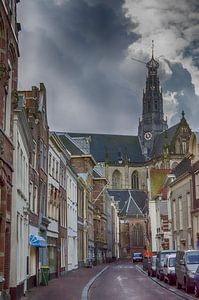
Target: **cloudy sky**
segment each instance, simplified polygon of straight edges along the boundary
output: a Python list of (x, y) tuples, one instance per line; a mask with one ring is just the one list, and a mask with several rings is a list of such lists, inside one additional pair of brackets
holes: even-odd
[(131, 59), (136, 58), (142, 61), (148, 61), (151, 55), (151, 40), (155, 40), (155, 55), (160, 63), (159, 75), (164, 94), (164, 111), (168, 118), (169, 126), (177, 123), (181, 116), (181, 111), (185, 110), (185, 115), (193, 130), (199, 130), (199, 24), (198, 20), (199, 8), (198, 0), (70, 0), (25, 0), (18, 3), (18, 19), (22, 26), (20, 37), (19, 89), (29, 89), (43, 81), (47, 89), (48, 113), (48, 119), (51, 130), (58, 130), (84, 132), (130, 134), (137, 134), (138, 119), (141, 115), (142, 107), (142, 91), (145, 85), (147, 66)]

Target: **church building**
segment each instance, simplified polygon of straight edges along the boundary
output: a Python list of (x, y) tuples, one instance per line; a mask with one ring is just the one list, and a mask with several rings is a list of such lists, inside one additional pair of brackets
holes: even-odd
[(107, 186), (110, 195), (115, 197), (120, 211), (120, 251), (123, 256), (131, 256), (132, 252), (139, 250), (143, 251), (148, 244), (152, 250), (151, 239), (156, 234), (151, 232), (149, 224), (155, 213), (154, 206), (150, 207), (151, 196), (150, 189), (150, 172), (154, 169), (168, 169), (168, 172), (173, 168), (181, 161), (188, 150), (188, 145), (191, 133), (189, 126), (185, 118), (184, 111), (182, 113), (181, 121), (168, 129), (167, 121), (164, 117), (163, 106), (163, 93), (160, 85), (158, 73), (159, 63), (154, 57), (154, 52), (152, 48), (152, 56), (150, 60), (146, 65), (148, 72), (146, 82), (146, 86), (143, 92), (142, 107), (142, 116), (139, 121), (138, 132), (138, 136), (128, 135), (96, 134), (92, 133), (56, 133), (60, 135), (68, 134), (76, 145), (86, 154), (91, 154), (97, 163), (97, 167), (102, 176), (106, 178), (108, 183)]

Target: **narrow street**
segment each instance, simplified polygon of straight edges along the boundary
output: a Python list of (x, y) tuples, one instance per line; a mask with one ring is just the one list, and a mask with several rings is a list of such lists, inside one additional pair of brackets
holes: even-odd
[[(121, 262), (121, 260), (118, 264), (114, 264), (99, 277), (94, 283), (91, 287), (89, 293), (89, 300), (114, 300), (151, 300), (160, 300), (164, 299), (168, 300), (193, 299), (192, 296), (187, 295), (183, 291), (181, 292), (182, 296), (178, 296), (174, 293), (163, 287), (144, 274), (139, 270), (135, 264), (127, 262)], [(170, 287), (174, 290), (175, 290), (175, 287)]]

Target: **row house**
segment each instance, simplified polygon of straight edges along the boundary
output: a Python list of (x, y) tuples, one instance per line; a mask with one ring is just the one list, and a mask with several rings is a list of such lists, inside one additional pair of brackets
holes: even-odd
[(88, 198), (87, 196), (89, 192), (88, 190), (87, 181), (87, 177), (82, 174), (79, 174), (78, 179), (77, 193), (78, 209), (77, 217), (78, 225), (78, 266), (81, 267), (87, 265), (88, 265), (88, 229)]
[(166, 177), (170, 170), (168, 169), (155, 168), (151, 168), (148, 172), (148, 182), (149, 182), (148, 186), (149, 192), (148, 191), (149, 201), (149, 218), (150, 232), (149, 237), (150, 245), (150, 249), (152, 252), (156, 252), (160, 250), (165, 249), (169, 247), (168, 242), (168, 232), (167, 228), (168, 224), (168, 210), (166, 190), (162, 188)]
[(189, 144), (189, 150), (187, 154), (181, 162), (168, 174), (166, 179), (164, 183), (164, 186), (167, 190), (168, 209), (169, 235), (169, 239), (170, 249), (182, 250), (187, 249), (198, 249), (199, 232), (198, 219), (198, 203), (197, 199), (199, 198), (198, 193), (198, 185), (199, 163), (198, 165), (199, 158), (199, 154), (198, 143), (199, 145), (198, 133), (192, 133)]
[(78, 268), (77, 239), (77, 186), (77, 180), (78, 180), (76, 172), (68, 165), (66, 170), (67, 190), (67, 228), (68, 256), (68, 265), (67, 267), (68, 271)]
[(106, 261), (110, 262), (119, 258), (119, 236), (120, 238), (119, 229), (119, 219), (118, 212), (119, 214), (118, 204), (114, 199), (114, 197), (110, 196), (106, 188), (104, 192), (106, 207), (107, 224), (106, 229), (107, 242)]
[(53, 136), (54, 135), (50, 135), (49, 141), (48, 164), (48, 195), (47, 212), (47, 216), (50, 222), (47, 229), (47, 239), (48, 249), (47, 247), (48, 255), (48, 263), (50, 274), (50, 278), (56, 277), (58, 273), (58, 256), (57, 258), (58, 250), (57, 252), (58, 244), (59, 220), (60, 193), (60, 160), (59, 151), (57, 148), (56, 142)]
[[(78, 249), (78, 261), (79, 265), (87, 264), (94, 260), (95, 256), (94, 251), (95, 246), (94, 243), (94, 222), (93, 218), (94, 212), (94, 208), (92, 199), (93, 181), (93, 169), (96, 163), (91, 155), (83, 151), (79, 146), (68, 134), (62, 133), (57, 133), (57, 134), (63, 143), (70, 154), (70, 163), (73, 169), (77, 175), (78, 181), (77, 191), (78, 211)], [(82, 243), (83, 247), (80, 246)], [(74, 238), (73, 233), (73, 241)]]
[[(112, 253), (110, 247), (110, 243), (112, 243), (111, 226), (111, 205), (107, 204), (111, 202), (105, 201), (110, 199), (106, 197), (105, 191), (107, 184), (107, 180), (98, 173), (96, 169), (93, 172), (93, 194), (94, 214), (93, 219), (94, 217), (94, 231), (95, 253), (95, 259), (96, 263), (101, 263), (106, 261), (107, 257), (112, 258)], [(108, 247), (107, 240), (109, 240), (109, 250)], [(107, 221), (107, 217), (109, 217), (109, 224)]]
[(191, 191), (190, 196), (192, 204), (191, 209), (192, 229), (192, 245), (194, 249), (199, 249), (199, 132), (192, 133), (192, 137), (191, 135), (189, 150), (191, 161), (192, 166), (191, 171), (192, 180)]
[(29, 218), (28, 214), (29, 204), (29, 167), (30, 155), (33, 144), (32, 141), (31, 133), (26, 115), (24, 104), (24, 97), (19, 97), (17, 107), (14, 111), (13, 124), (13, 144), (14, 148), (13, 159), (13, 165), (14, 169), (13, 176), (12, 203), (12, 211), (11, 234), (11, 244), (15, 247), (11, 247), (10, 268), (10, 293), (13, 300), (23, 296), (28, 287), (28, 275), (27, 277), (29, 250), (28, 239), (29, 227)]
[(191, 197), (192, 181), (192, 177), (190, 172), (191, 168), (191, 161), (189, 158), (185, 157), (172, 172), (174, 176), (174, 180), (169, 184), (169, 191), (170, 197), (169, 201), (171, 214), (170, 219), (172, 223), (172, 229), (173, 249), (179, 250), (190, 249), (192, 248), (192, 223), (191, 216), (192, 204)]
[(17, 91), (16, 93), (18, 76), (18, 58), (19, 54), (18, 45), (18, 32), (20, 29), (20, 24), (17, 23), (17, 3), (20, 1), (14, 0), (11, 2), (3, 0), (0, 3), (0, 297), (8, 294), (10, 285), (10, 252), (11, 246), (10, 242), (11, 234), (11, 217), (12, 195), (12, 183), (13, 161), (13, 110), (17, 101)]
[(29, 231), (29, 238), (27, 242), (29, 244), (28, 267), (28, 288), (38, 285), (40, 282), (40, 278), (41, 266), (44, 266), (48, 264), (47, 251), (47, 228), (49, 224), (49, 220), (47, 217), (47, 202), (48, 180), (48, 159), (49, 137), (49, 131), (47, 119), (46, 100), (46, 90), (44, 85), (42, 82), (39, 87), (32, 87), (32, 90), (22, 91), (18, 92), (19, 96), (24, 98), (24, 104), (32, 139), (31, 157), (29, 163)]

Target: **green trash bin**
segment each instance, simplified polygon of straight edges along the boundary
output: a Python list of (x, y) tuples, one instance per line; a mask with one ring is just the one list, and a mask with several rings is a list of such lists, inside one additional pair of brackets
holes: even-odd
[(48, 285), (49, 277), (49, 266), (41, 266), (41, 285), (47, 286)]

